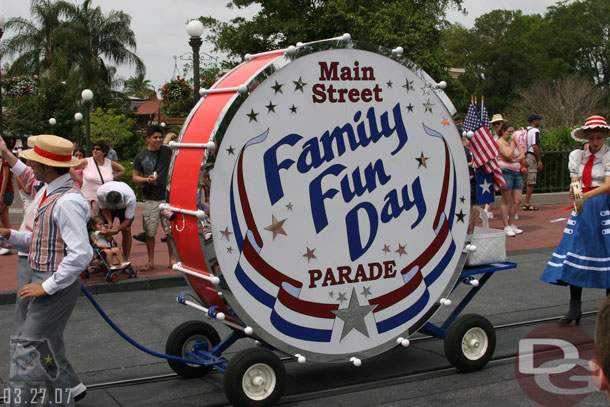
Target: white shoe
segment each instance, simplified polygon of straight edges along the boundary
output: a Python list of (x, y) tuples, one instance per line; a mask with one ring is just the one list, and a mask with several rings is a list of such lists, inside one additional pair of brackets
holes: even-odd
[(488, 219), (492, 219), (494, 218), (494, 214), (490, 211), (485, 211), (487, 215)]
[(513, 224), (511, 225), (510, 226), (510, 227), (515, 234), (519, 234), (523, 233), (523, 230), (522, 230), (518, 228)]
[(515, 214), (514, 220), (519, 220), (518, 214)]
[(1, 248), (0, 251), (0, 255), (6, 255), (11, 254), (11, 250), (8, 248)]
[(504, 230), (507, 236), (512, 237), (517, 236), (511, 227), (512, 226), (508, 226), (504, 228)]

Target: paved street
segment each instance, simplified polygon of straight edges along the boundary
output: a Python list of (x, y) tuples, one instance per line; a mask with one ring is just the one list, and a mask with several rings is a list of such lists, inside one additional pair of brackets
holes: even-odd
[[(534, 405), (520, 389), (515, 377), (513, 360), (493, 362), (480, 372), (461, 374), (451, 368), (444, 356), (442, 341), (432, 340), (414, 344), (407, 348), (396, 348), (377, 357), (365, 360), (360, 368), (345, 365), (308, 363), (303, 366), (290, 361), (286, 365), (289, 378), (283, 404), (304, 406), (325, 405), (348, 406), (384, 405), (435, 406), (458, 405)], [(222, 374), (212, 373), (205, 378), (188, 380), (171, 378), (142, 384), (94, 386), (103, 383), (173, 373), (165, 361), (142, 353), (117, 335), (100, 317), (85, 297), (81, 297), (65, 333), (68, 353), (74, 367), (86, 384), (92, 386), (87, 397), (79, 406), (202, 406), (223, 405), (227, 403), (223, 390)], [(510, 252), (509, 260), (519, 263), (519, 268), (496, 273), (464, 311), (485, 315), (495, 325), (558, 316), (566, 310), (567, 289), (542, 283), (537, 278), (551, 251), (547, 249)], [(163, 352), (166, 340), (173, 328), (184, 321), (203, 318), (201, 313), (176, 303), (176, 295), (187, 287), (98, 294), (97, 299), (113, 320), (138, 342), (156, 351)], [(533, 326), (497, 330), (498, 341), (495, 356), (514, 355), (518, 342)], [(0, 334), (0, 342), (8, 343), (9, 328), (12, 322), (13, 305), (2, 305), (0, 309), (0, 322), (4, 328)], [(392, 377), (398, 377), (379, 388), (372, 384), (369, 389), (346, 393), (335, 388)], [(604, 296), (603, 290), (584, 290), (584, 311), (595, 311)], [(0, 352), (0, 384), (5, 387), (8, 374), (8, 352)], [(586, 398), (586, 405), (608, 405), (602, 393), (595, 393)], [(251, 340), (241, 340), (225, 354), (228, 358), (237, 351), (253, 345)], [(585, 317), (582, 327), (589, 335), (593, 335), (594, 317)], [(431, 370), (435, 372), (404, 379), (400, 376)], [(229, 332), (224, 326), (212, 321), (223, 337)], [(464, 293), (465, 286), (452, 296), (455, 304)], [(441, 321), (448, 310), (435, 316), (431, 321)], [(302, 392), (313, 393), (304, 397)]]
[[(290, 360), (285, 363), (288, 381), (281, 405), (316, 406), (321, 405), (358, 407), (373, 405), (396, 406), (489, 406), (537, 406), (521, 389), (515, 375), (515, 356), (519, 341), (538, 324), (496, 329), (497, 343), (494, 359), (482, 371), (463, 374), (452, 368), (444, 355), (443, 341), (437, 339), (416, 341), (407, 348), (399, 347), (364, 361), (360, 369), (346, 364), (324, 364), (309, 362), (302, 366)], [(227, 405), (222, 374), (213, 372), (203, 378), (186, 380), (175, 376), (166, 361), (141, 352), (114, 332), (99, 315), (85, 296), (81, 296), (65, 332), (68, 355), (74, 367), (89, 390), (86, 398), (78, 406), (210, 406)], [(525, 233), (521, 236), (507, 239), (508, 260), (518, 263), (518, 268), (496, 273), (462, 313), (476, 313), (486, 316), (495, 326), (548, 318), (555, 318), (566, 311), (569, 290), (539, 282), (539, 276), (561, 235), (564, 222), (550, 222), (566, 215), (564, 202), (545, 205), (537, 212), (519, 213)], [(164, 353), (166, 340), (175, 327), (187, 320), (208, 320), (224, 338), (230, 332), (223, 324), (205, 318), (202, 313), (177, 303), (176, 294), (189, 290), (180, 274), (164, 269), (154, 274), (141, 274), (138, 278), (111, 283), (85, 281), (111, 319), (136, 341), (155, 351)], [(13, 315), (14, 291), (5, 290), (0, 295), (0, 343), (8, 344)], [(583, 311), (595, 311), (605, 296), (603, 290), (584, 290)], [(0, 257), (4, 289), (13, 284), (15, 255)], [(453, 306), (441, 309), (430, 321), (436, 323), (443, 321), (470, 287), (461, 285), (452, 296)], [(8, 376), (8, 352), (0, 352), (0, 386), (5, 389)], [(608, 405), (605, 395), (595, 391), (579, 405), (598, 406)], [(254, 345), (251, 339), (242, 339), (222, 355), (230, 359), (237, 351)], [(595, 315), (583, 318), (581, 327), (590, 337), (594, 334)], [(145, 245), (134, 241), (133, 260), (145, 256)], [(134, 228), (138, 230), (141, 223), (138, 211)], [(159, 243), (159, 260), (166, 248)], [(499, 220), (493, 219), (490, 225), (498, 229)], [(144, 378), (139, 384), (133, 380)]]

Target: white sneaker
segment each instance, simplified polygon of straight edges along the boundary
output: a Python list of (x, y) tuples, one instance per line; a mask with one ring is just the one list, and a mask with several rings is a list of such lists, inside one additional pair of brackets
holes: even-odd
[(510, 226), (510, 227), (515, 234), (519, 234), (523, 233), (523, 230), (520, 229), (516, 227), (517, 226), (513, 224), (511, 225)]
[(487, 215), (488, 219), (492, 219), (494, 218), (494, 214), (490, 211), (485, 211)]
[(512, 237), (516, 236), (516, 235), (511, 226), (506, 226), (504, 229), (505, 232), (507, 236)]
[(11, 250), (8, 248), (0, 248), (0, 255), (6, 255), (11, 253)]
[(514, 220), (519, 220), (518, 214), (515, 214)]

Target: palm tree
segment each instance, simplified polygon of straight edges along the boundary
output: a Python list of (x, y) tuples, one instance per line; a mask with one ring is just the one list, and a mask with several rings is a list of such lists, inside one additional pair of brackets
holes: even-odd
[(16, 35), (4, 41), (1, 52), (9, 56), (18, 54), (9, 71), (14, 74), (38, 74), (42, 76), (49, 76), (55, 79), (60, 76), (59, 69), (64, 63), (66, 55), (61, 46), (66, 38), (67, 28), (61, 19), (70, 8), (70, 4), (64, 1), (51, 2), (50, 0), (31, 0), (31, 21), (20, 17), (11, 18), (6, 22), (5, 29), (16, 31)]
[(84, 0), (81, 6), (72, 5), (67, 12), (67, 16), (71, 23), (77, 41), (72, 42), (72, 50), (77, 57), (80, 69), (83, 86), (94, 88), (101, 86), (100, 80), (108, 87), (112, 86), (112, 71), (105, 61), (119, 65), (124, 64), (135, 65), (137, 74), (143, 74), (145, 70), (144, 64), (134, 51), (136, 47), (135, 35), (129, 27), (131, 22), (131, 17), (121, 11), (112, 10), (108, 14), (104, 14), (99, 6), (94, 8), (91, 7), (91, 0)]
[(141, 98), (152, 98), (156, 97), (156, 93), (149, 80), (145, 79), (143, 72), (126, 80), (124, 84), (124, 93), (127, 95), (136, 97)]

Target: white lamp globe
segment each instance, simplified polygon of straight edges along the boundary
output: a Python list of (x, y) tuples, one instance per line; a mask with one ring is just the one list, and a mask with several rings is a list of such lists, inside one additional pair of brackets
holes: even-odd
[(52, 124), (52, 126), (56, 124), (56, 119), (54, 118), (50, 118), (48, 121), (51, 126)]
[(74, 118), (76, 121), (80, 121), (84, 118), (83, 117), (82, 113), (78, 112), (74, 114)]
[(6, 20), (6, 18), (3, 12), (0, 9), (0, 27), (1, 29), (4, 25)]
[(92, 91), (89, 89), (84, 89), (81, 93), (81, 98), (85, 101), (91, 101), (94, 95)]
[(203, 24), (201, 21), (197, 20), (191, 20), (187, 25), (187, 32), (189, 36), (194, 37), (199, 37), (203, 34), (204, 28)]

